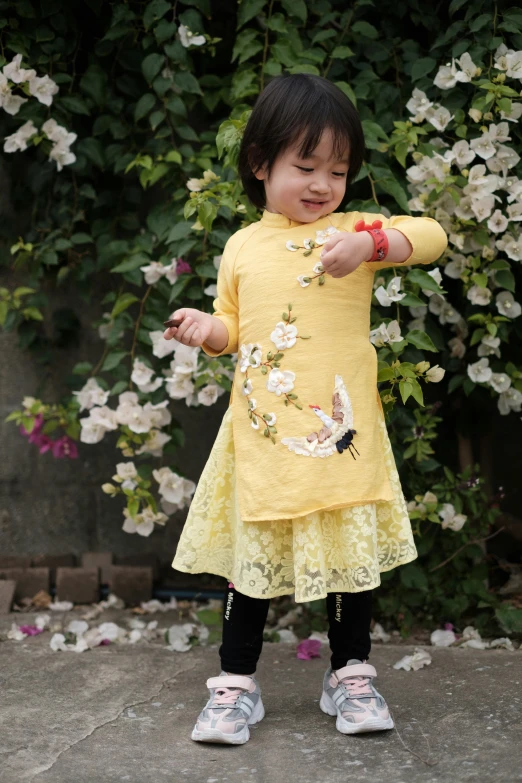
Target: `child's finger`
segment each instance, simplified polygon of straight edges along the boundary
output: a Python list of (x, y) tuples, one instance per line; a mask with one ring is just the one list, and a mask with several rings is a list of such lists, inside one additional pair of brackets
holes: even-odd
[(188, 328), (195, 322), (190, 316), (187, 316), (179, 327), (177, 327), (175, 336), (178, 341), (184, 342), (184, 337)]
[(189, 327), (188, 327), (184, 334), (183, 339), (183, 344), (190, 345), (195, 335), (199, 328), (199, 323), (195, 322)]
[(339, 232), (330, 238), (326, 244), (323, 247), (321, 254), (321, 258), (327, 253), (328, 253), (336, 246), (338, 242), (342, 240), (344, 237), (345, 232)]

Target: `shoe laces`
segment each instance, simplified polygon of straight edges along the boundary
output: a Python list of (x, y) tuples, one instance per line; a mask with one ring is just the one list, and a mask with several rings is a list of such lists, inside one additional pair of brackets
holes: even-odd
[(214, 699), (212, 703), (212, 707), (218, 706), (222, 706), (234, 704), (242, 692), (240, 688), (219, 688), (215, 690)]
[(346, 676), (339, 682), (346, 687), (348, 697), (373, 696), (373, 694), (370, 685), (371, 678), (358, 675), (360, 676)]

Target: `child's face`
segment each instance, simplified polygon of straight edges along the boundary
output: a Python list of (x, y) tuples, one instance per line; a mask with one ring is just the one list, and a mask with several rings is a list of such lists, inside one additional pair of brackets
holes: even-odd
[(292, 220), (303, 223), (312, 222), (334, 211), (340, 204), (345, 194), (348, 165), (348, 152), (338, 161), (333, 154), (333, 140), (331, 131), (327, 128), (323, 133), (319, 143), (308, 159), (300, 158), (298, 152), (298, 144), (291, 145), (276, 160), (268, 178), (264, 167), (254, 175), (264, 182), (266, 198), (266, 209), (271, 212), (283, 214)]

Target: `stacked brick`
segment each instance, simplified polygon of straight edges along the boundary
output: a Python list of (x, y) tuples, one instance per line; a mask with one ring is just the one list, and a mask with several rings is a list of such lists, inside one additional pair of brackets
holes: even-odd
[(158, 564), (156, 556), (151, 554), (125, 556), (114, 558), (111, 552), (88, 552), (82, 554), (78, 566), (75, 556), (70, 554), (58, 555), (41, 555), (33, 557), (0, 556), (0, 614), (9, 612), (13, 603), (31, 599), (41, 591), (51, 594), (53, 586), (57, 601), (70, 601), (76, 604), (87, 604), (99, 602), (101, 596), (100, 589), (102, 585), (107, 585), (110, 592), (118, 596), (130, 607), (152, 598), (153, 581), (158, 578)]

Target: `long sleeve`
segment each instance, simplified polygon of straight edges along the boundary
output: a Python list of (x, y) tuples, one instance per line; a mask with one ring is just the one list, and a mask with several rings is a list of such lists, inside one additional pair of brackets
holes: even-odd
[(238, 352), (238, 344), (239, 323), (238, 314), (238, 293), (234, 273), (234, 263), (235, 255), (230, 249), (230, 239), (225, 246), (218, 272), (217, 285), (217, 298), (213, 300), (214, 316), (224, 324), (228, 332), (228, 342), (224, 349), (219, 352), (211, 348), (204, 342), (201, 347), (207, 355), (214, 357)]
[(371, 223), (375, 220), (382, 220), (383, 229), (393, 228), (402, 232), (410, 242), (413, 249), (411, 255), (403, 262), (396, 264), (392, 264), (388, 260), (371, 262), (366, 262), (368, 267), (375, 271), (393, 266), (401, 266), (417, 264), (430, 264), (438, 260), (448, 245), (447, 235), (441, 225), (434, 219), (427, 217), (414, 217), (407, 215), (392, 216), (388, 218), (384, 215), (372, 213), (349, 213), (354, 217), (348, 230), (354, 230), (355, 223), (360, 219), (364, 219), (365, 223)]

